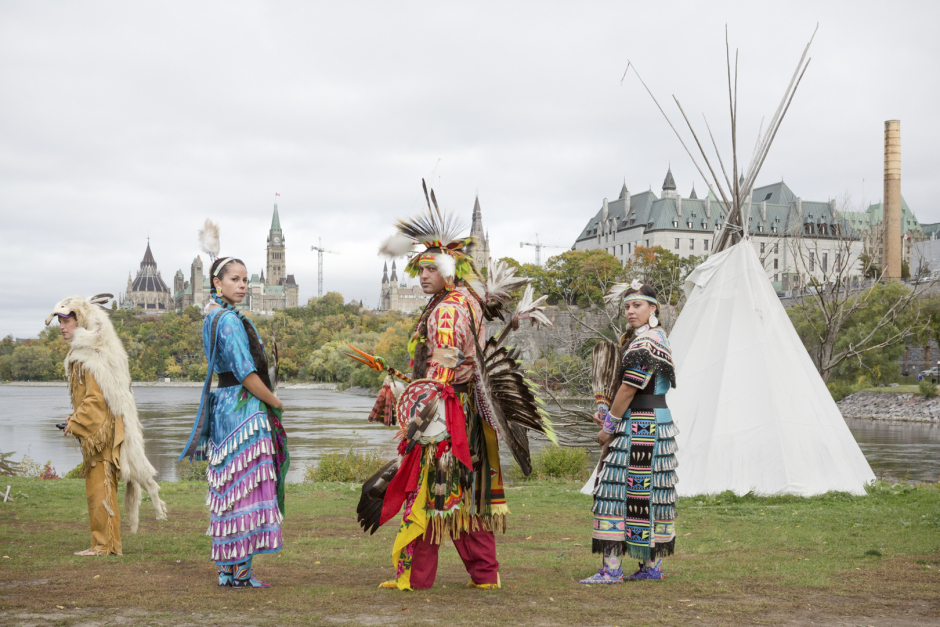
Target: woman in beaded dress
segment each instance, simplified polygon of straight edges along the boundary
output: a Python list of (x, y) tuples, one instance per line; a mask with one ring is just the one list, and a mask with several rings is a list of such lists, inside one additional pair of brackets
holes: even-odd
[(624, 284), (618, 287), (623, 294), (625, 313), (632, 330), (621, 340), (624, 347), (621, 366), (622, 382), (609, 411), (599, 410), (594, 418), (600, 428), (597, 441), (606, 448), (594, 490), (594, 518), (592, 551), (603, 555), (599, 572), (580, 583), (618, 583), (624, 580), (622, 559), (625, 554), (639, 561), (639, 569), (626, 580), (663, 579), (661, 558), (672, 554), (675, 548), (676, 452), (675, 436), (678, 432), (665, 401), (665, 393), (675, 385), (675, 372), (667, 336), (658, 323), (659, 303), (652, 287), (634, 282), (628, 287)]
[[(191, 436), (181, 457), (209, 459), (207, 504), (210, 510), (210, 523), (207, 535), (212, 537), (211, 557), (219, 567), (219, 585), (236, 588), (269, 587), (253, 576), (252, 560), (255, 555), (280, 551), (282, 546), (281, 525), (283, 514), (284, 479), (289, 465), (285, 435), (280, 419), (282, 402), (272, 393), (264, 347), (252, 322), (234, 308), (246, 296), (247, 270), (239, 259), (218, 257), (210, 267), (211, 299), (203, 326), (203, 339), (209, 370), (199, 411)], [(218, 373), (218, 389), (210, 392), (212, 371)]]

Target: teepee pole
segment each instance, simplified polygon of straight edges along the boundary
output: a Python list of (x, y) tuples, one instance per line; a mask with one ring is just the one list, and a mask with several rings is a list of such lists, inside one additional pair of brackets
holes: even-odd
[[(673, 131), (693, 163), (700, 175), (704, 180), (710, 191), (714, 194), (714, 190), (712, 184), (702, 171), (694, 157), (675, 127), (643, 80), (634, 66), (629, 60), (627, 68), (624, 74), (632, 67), (635, 74)], [(718, 190), (725, 203), (728, 202), (723, 189), (718, 184)]]

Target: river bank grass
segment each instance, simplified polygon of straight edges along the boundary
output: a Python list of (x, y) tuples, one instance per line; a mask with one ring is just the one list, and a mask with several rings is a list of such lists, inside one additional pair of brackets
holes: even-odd
[(123, 524), (123, 557), (79, 558), (71, 552), (88, 547), (89, 538), (83, 480), (6, 479), (15, 501), (0, 506), (0, 624), (65, 625), (135, 624), (182, 625), (458, 624), (463, 625), (631, 625), (739, 624), (924, 625), (940, 622), (940, 488), (936, 485), (877, 490), (865, 497), (831, 494), (810, 499), (719, 496), (679, 500), (677, 554), (664, 560), (667, 580), (586, 587), (575, 582), (595, 570), (598, 561), (590, 554), (590, 498), (579, 493), (580, 482), (542, 481), (510, 485), (507, 494), (512, 511), (508, 532), (497, 539), (503, 589), (494, 592), (466, 589), (468, 578), (451, 544), (442, 548), (438, 578), (433, 590), (405, 593), (375, 589), (378, 583), (393, 576), (389, 549), (398, 525), (391, 523), (371, 537), (361, 533), (354, 519), (360, 486), (352, 484), (288, 484), (284, 552), (256, 558), (256, 572), (272, 589), (236, 591), (216, 587), (214, 567), (209, 561), (204, 483), (162, 483), (162, 494), (171, 510), (168, 522), (155, 522), (148, 501), (142, 504), (140, 532), (132, 536)]

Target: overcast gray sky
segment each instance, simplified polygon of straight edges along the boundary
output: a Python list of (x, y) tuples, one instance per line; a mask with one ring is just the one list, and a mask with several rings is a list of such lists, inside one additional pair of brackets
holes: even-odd
[(300, 283), (302, 303), (316, 293), (316, 254), (309, 251), (317, 239), (341, 254), (325, 256), (325, 289), (377, 306), (382, 263), (375, 250), (395, 219), (420, 210), (420, 178), (431, 177), (442, 205), (469, 218), (477, 191), (494, 255), (534, 261), (534, 250), (518, 248), (521, 239), (568, 246), (605, 197), (616, 198), (624, 178), (631, 192), (660, 188), (670, 161), (681, 195), (706, 186), (633, 74), (620, 81), (629, 58), (664, 105), (674, 92), (698, 121), (704, 112), (720, 138), (729, 137), (724, 57), (724, 24), (729, 26), (732, 46), (740, 48), (739, 141), (748, 155), (763, 116), (771, 117), (806, 42), (819, 21), (811, 64), (757, 183), (785, 180), (798, 196), (819, 201), (848, 194), (859, 208), (882, 197), (883, 121), (901, 119), (904, 197), (922, 222), (940, 221), (936, 192), (940, 42), (935, 34), (939, 3), (813, 2), (528, 3), (228, 2), (72, 3), (8, 2), (0, 4), (0, 334), (34, 338), (53, 303), (68, 295), (124, 291), (129, 271), (135, 275), (148, 239), (166, 283), (199, 253), (196, 232), (206, 216), (222, 223), (222, 253), (241, 256), (254, 273), (262, 269), (275, 192), (287, 243), (287, 267)]

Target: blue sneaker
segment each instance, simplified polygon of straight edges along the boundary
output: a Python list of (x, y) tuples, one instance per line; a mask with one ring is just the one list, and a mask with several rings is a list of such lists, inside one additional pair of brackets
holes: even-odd
[(660, 558), (653, 567), (646, 566), (641, 562), (639, 565), (639, 570), (626, 578), (628, 581), (647, 580), (663, 580), (662, 563)]
[(580, 580), (579, 583), (584, 584), (610, 584), (621, 583), (624, 579), (622, 568), (619, 568), (615, 570), (609, 570), (605, 567), (601, 567), (598, 572), (590, 577)]

